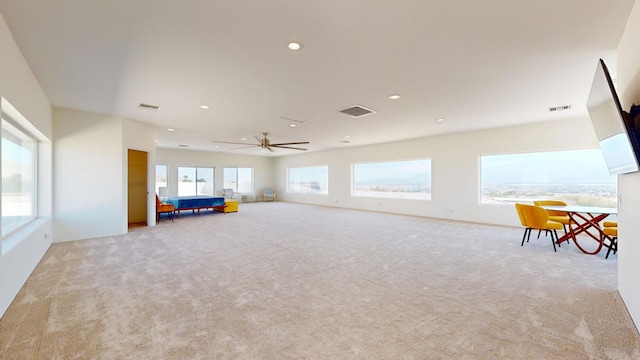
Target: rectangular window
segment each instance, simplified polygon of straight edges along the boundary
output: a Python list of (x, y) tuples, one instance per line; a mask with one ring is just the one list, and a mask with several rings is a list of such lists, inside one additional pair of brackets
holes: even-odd
[(316, 166), (314, 167), (306, 167), (290, 168), (288, 171), (288, 181), (287, 192), (292, 193), (328, 194), (328, 166)]
[(25, 225), (36, 218), (36, 178), (37, 141), (29, 135), (3, 118), (2, 123), (2, 211), (2, 238), (10, 233)]
[(167, 165), (155, 165), (155, 186), (156, 194), (160, 197), (167, 197), (167, 190), (168, 182), (167, 177), (168, 169)]
[(178, 167), (178, 196), (214, 196), (214, 168), (200, 167)]
[(543, 199), (557, 199), (572, 205), (611, 207), (617, 207), (617, 177), (609, 174), (600, 149), (583, 149), (577, 150), (495, 155), (485, 155), (480, 157), (480, 204), (507, 204), (512, 205), (517, 202), (530, 202)]
[(387, 162), (361, 163), (353, 164), (353, 175), (352, 194), (353, 196), (424, 200), (431, 200), (431, 159), (419, 159), (417, 160), (411, 160)]
[(234, 193), (253, 193), (253, 168), (223, 168), (223, 188), (228, 188), (233, 189)]

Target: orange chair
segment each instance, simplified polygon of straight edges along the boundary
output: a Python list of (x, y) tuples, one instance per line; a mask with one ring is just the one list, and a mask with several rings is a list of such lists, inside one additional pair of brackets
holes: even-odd
[[(527, 229), (529, 237), (532, 229), (549, 231), (551, 233), (551, 237), (554, 250), (556, 253), (556, 243), (558, 239), (557, 230), (563, 229), (563, 224), (549, 220), (549, 216), (546, 210), (541, 207), (523, 204), (516, 204), (516, 209), (521, 216), (521, 220), (526, 228), (525, 233), (527, 237)], [(523, 247), (525, 238), (524, 236), (521, 245)]]
[[(521, 247), (524, 243), (525, 238), (526, 238), (528, 243), (530, 236), (532, 228), (528, 227), (523, 214), (520, 206), (517, 206), (520, 204), (516, 204), (516, 209), (521, 223), (525, 228), (525, 230)], [(538, 240), (540, 238), (541, 230), (539, 230), (538, 237), (537, 236)], [(548, 230), (545, 231), (548, 233)]]
[(522, 226), (526, 228), (524, 232), (521, 246), (523, 246), (526, 237), (528, 243), (530, 236), (531, 228), (528, 226), (523, 213), (521, 205), (524, 205), (522, 204), (515, 204), (516, 210), (517, 212)]
[(608, 244), (604, 244), (608, 249), (606, 254), (605, 259), (607, 259), (613, 249), (613, 253), (616, 254), (617, 252), (617, 240), (618, 235), (617, 228), (617, 222), (613, 221), (605, 221), (603, 224), (603, 241), (608, 239), (609, 243)]
[[(551, 210), (546, 210), (549, 216), (549, 220), (557, 222), (563, 224), (563, 229), (566, 234), (567, 230), (566, 226), (570, 224), (571, 220), (567, 213), (563, 211)], [(557, 200), (540, 200), (538, 201), (534, 201), (534, 206), (564, 206), (568, 205), (565, 202)]]
[(157, 194), (156, 195), (156, 222), (159, 222), (161, 213), (167, 213), (172, 222), (173, 222), (173, 215), (175, 211), (175, 205), (171, 204), (162, 203), (159, 198)]

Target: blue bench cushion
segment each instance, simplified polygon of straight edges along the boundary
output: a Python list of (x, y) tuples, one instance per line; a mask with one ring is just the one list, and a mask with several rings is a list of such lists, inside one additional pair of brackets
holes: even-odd
[(174, 197), (168, 198), (167, 202), (173, 204), (176, 210), (185, 209), (211, 208), (215, 206), (224, 206), (224, 197), (197, 196), (190, 196), (186, 197)]

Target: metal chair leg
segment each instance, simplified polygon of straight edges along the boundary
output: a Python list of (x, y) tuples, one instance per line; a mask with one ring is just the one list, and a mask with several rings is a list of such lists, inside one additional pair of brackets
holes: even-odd
[[(551, 238), (554, 250), (554, 252), (557, 252), (556, 247), (556, 241), (558, 240), (558, 236), (556, 230), (553, 230), (551, 233)], [(554, 240), (554, 236), (555, 234), (555, 238)]]

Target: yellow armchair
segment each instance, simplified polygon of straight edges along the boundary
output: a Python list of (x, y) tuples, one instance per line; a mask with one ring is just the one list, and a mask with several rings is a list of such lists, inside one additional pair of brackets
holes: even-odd
[(522, 223), (526, 228), (521, 245), (522, 247), (526, 236), (528, 243), (530, 235), (532, 229), (549, 231), (551, 234), (551, 238), (554, 250), (555, 253), (556, 249), (556, 243), (558, 239), (557, 230), (563, 230), (563, 224), (549, 220), (549, 216), (546, 210), (541, 207), (523, 204), (515, 204), (516, 208), (520, 217)]

